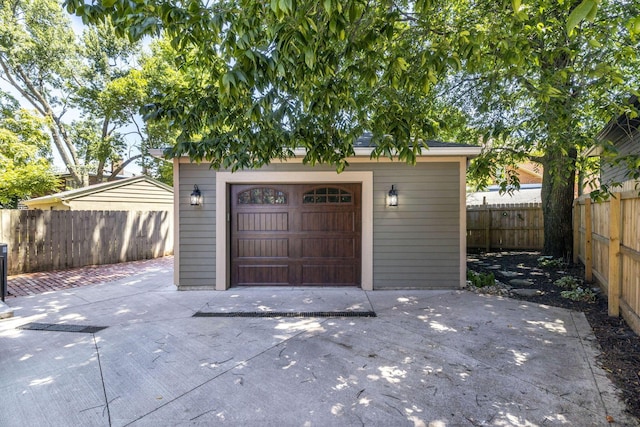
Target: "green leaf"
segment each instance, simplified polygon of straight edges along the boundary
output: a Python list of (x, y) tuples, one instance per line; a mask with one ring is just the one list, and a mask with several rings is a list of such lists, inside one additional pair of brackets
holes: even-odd
[(588, 21), (593, 22), (596, 16), (598, 8), (598, 4), (599, 2), (600, 1), (596, 0), (595, 3), (589, 12), (586, 18)]
[(570, 14), (567, 20), (567, 33), (571, 34), (574, 28), (580, 24), (584, 20), (588, 17), (592, 10), (592, 9), (597, 8), (597, 4), (595, 0), (583, 0)]
[(332, 11), (332, 0), (324, 0), (323, 5), (324, 8), (327, 14), (330, 14)]
[(602, 44), (596, 40), (594, 39), (590, 39), (588, 42), (588, 44), (592, 47), (597, 48), (602, 47)]
[(102, 0), (102, 5), (105, 7), (113, 7), (117, 0)]
[(315, 62), (315, 53), (311, 47), (307, 47), (305, 50), (305, 62), (307, 66), (311, 69), (313, 69)]
[(512, 0), (512, 7), (515, 13), (517, 13), (520, 11), (521, 5), (521, 0)]

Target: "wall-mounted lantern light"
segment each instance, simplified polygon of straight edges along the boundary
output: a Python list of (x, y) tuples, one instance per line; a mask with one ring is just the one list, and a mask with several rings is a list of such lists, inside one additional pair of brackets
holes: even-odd
[(197, 185), (194, 185), (194, 189), (190, 196), (190, 205), (193, 206), (200, 206), (202, 203), (202, 196), (200, 191)]
[(394, 185), (392, 185), (391, 189), (388, 193), (387, 198), (387, 205), (390, 207), (397, 207), (398, 205), (398, 194), (396, 190)]

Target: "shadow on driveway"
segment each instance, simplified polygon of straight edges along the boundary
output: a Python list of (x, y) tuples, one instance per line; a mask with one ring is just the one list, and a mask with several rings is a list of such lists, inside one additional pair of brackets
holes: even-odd
[[(8, 300), (16, 317), (0, 321), (0, 372), (2, 395), (0, 402), (0, 426), (61, 425), (76, 426), (255, 425), (292, 426), (461, 426), (608, 425), (607, 415), (619, 425), (638, 425), (637, 420), (627, 416), (612, 384), (595, 362), (597, 346), (583, 313), (462, 291), (364, 291), (352, 288), (244, 288), (225, 291), (175, 291), (170, 265), (142, 271), (111, 282)], [(195, 313), (276, 312), (323, 313), (323, 317), (192, 317)], [(94, 333), (18, 329), (32, 323), (107, 327)], [(330, 312), (363, 312), (374, 311), (377, 317), (333, 317)]]

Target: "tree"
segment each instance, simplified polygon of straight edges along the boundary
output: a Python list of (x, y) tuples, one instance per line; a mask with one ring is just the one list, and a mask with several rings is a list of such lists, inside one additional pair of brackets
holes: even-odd
[[(545, 226), (545, 253), (572, 259), (572, 204), (576, 183), (576, 172), (585, 171), (587, 160), (583, 155), (587, 148), (599, 143), (596, 137), (608, 121), (630, 107), (624, 101), (640, 87), (638, 76), (640, 68), (636, 22), (640, 23), (638, 5), (622, 1), (600, 2), (586, 0), (581, 3), (538, 0), (524, 3), (515, 0), (507, 9), (498, 2), (483, 2), (460, 18), (458, 24), (461, 31), (468, 29), (469, 37), (478, 40), (477, 52), (469, 57), (464, 71), (443, 88), (443, 94), (469, 116), (469, 126), (481, 131), (487, 144), (482, 157), (474, 164), (474, 173), (486, 177), (495, 176), (496, 167), (504, 169), (528, 158), (543, 165), (542, 201)], [(515, 188), (518, 184), (516, 176), (507, 174), (502, 179), (503, 188)]]
[(66, 82), (71, 78), (78, 61), (74, 34), (70, 27), (68, 17), (64, 16), (56, 0), (41, 0), (30, 2), (2, 0), (0, 14), (0, 78), (11, 85), (46, 121), (53, 143), (73, 178), (79, 183), (84, 182), (81, 171), (77, 168), (80, 164), (75, 147), (69, 139), (66, 126), (61, 122), (69, 107), (68, 95), (62, 92)]
[(321, 4), (315, 1), (285, 2), (260, 3), (247, 1), (215, 3), (208, 7), (198, 0), (158, 6), (151, 2), (105, 2), (91, 6), (79, 1), (68, 1), (67, 8), (96, 23), (108, 15), (116, 24), (116, 29), (134, 39), (162, 28), (178, 53), (177, 64), (183, 73), (183, 82), (160, 96), (146, 108), (147, 117), (169, 119), (181, 131), (172, 152), (176, 155), (186, 153), (196, 160), (207, 160), (215, 165), (235, 168), (260, 166), (275, 158), (287, 157), (298, 147), (307, 148), (305, 163), (325, 162), (333, 164), (340, 170), (346, 165), (345, 158), (353, 153), (353, 142), (365, 130), (371, 130), (377, 143), (376, 155), (394, 156), (412, 162), (422, 146), (415, 141), (433, 136), (440, 123), (436, 114), (426, 107), (431, 101), (429, 88), (437, 81), (437, 76), (450, 67), (457, 69), (460, 63), (451, 41), (436, 29), (444, 18), (443, 13), (430, 15), (425, 26), (411, 25), (410, 18), (400, 10), (407, 4), (326, 1)]
[(197, 0), (186, 0), (179, 3), (113, 0), (85, 4), (84, 0), (66, 0), (67, 9), (91, 23), (110, 17), (119, 33), (135, 40), (146, 34), (166, 33), (177, 52), (177, 63), (185, 79), (145, 108), (147, 118), (168, 120), (181, 131), (170, 155), (188, 154), (192, 159), (230, 168), (260, 167), (275, 158), (288, 157), (296, 147), (306, 148), (305, 163), (327, 162), (342, 170), (353, 151), (353, 142), (365, 130), (373, 131), (374, 156), (390, 156), (413, 163), (424, 140), (441, 135), (466, 135), (474, 144), (481, 133), (491, 145), (475, 168), (486, 173), (492, 164), (533, 157), (544, 164), (545, 252), (565, 256), (570, 252), (572, 188), (581, 150), (594, 143), (595, 133), (634, 84), (633, 72), (637, 72), (637, 7), (634, 2), (587, 0), (582, 2), (553, 0), (505, 1), (348, 1), (274, 0), (269, 3), (244, 0), (207, 3)]
[(17, 102), (6, 95), (0, 92), (0, 208), (16, 208), (19, 201), (29, 198), (43, 195), (56, 190), (59, 184), (51, 169), (49, 162), (50, 158), (49, 138), (44, 129), (43, 120), (26, 111), (18, 108)]
[[(0, 16), (0, 77), (18, 92), (21, 100), (29, 104), (46, 121), (53, 145), (78, 186), (88, 185), (88, 172), (96, 173), (98, 180), (115, 178), (128, 164), (141, 158), (142, 154), (138, 152), (146, 136), (138, 112), (146, 98), (146, 81), (136, 67), (141, 46), (115, 36), (113, 28), (108, 21), (86, 29), (80, 40), (71, 29), (70, 21), (57, 0), (6, 0), (1, 3)], [(68, 117), (73, 115), (80, 117), (72, 121)], [(110, 163), (111, 170), (107, 175), (106, 168)]]

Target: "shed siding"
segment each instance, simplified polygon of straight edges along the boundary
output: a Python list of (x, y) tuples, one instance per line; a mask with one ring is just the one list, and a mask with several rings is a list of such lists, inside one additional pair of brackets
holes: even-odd
[[(216, 263), (216, 256), (215, 237), (216, 223), (215, 216), (216, 210), (215, 203), (216, 193), (215, 172), (206, 165), (189, 164), (181, 163), (179, 169), (178, 189), (179, 193), (179, 228), (180, 232), (179, 241), (179, 283), (175, 283), (181, 290), (199, 288), (211, 288), (215, 287)], [(190, 206), (190, 195), (195, 184), (199, 187), (203, 197), (203, 205), (198, 207)]]
[[(346, 170), (353, 171), (373, 171), (373, 279), (374, 289), (454, 289), (460, 287), (460, 240), (460, 162), (424, 162), (412, 166), (401, 163), (375, 163), (354, 163)], [(207, 166), (181, 163), (179, 176), (180, 204), (180, 255), (179, 260), (180, 278), (179, 288), (184, 289), (199, 287), (213, 287), (215, 279), (215, 207), (206, 200), (215, 200), (215, 173)], [(275, 163), (264, 168), (263, 171), (334, 171), (330, 166), (317, 166), (312, 169), (304, 165)], [(204, 206), (199, 208), (190, 207), (188, 198), (194, 184), (198, 185), (205, 198)], [(399, 206), (395, 208), (386, 207), (386, 196), (392, 185), (396, 185), (399, 195)]]
[[(618, 151), (618, 156), (625, 156), (631, 154), (640, 154), (640, 131), (636, 130), (626, 130), (619, 129), (612, 133), (608, 139), (614, 144)], [(627, 169), (625, 165), (613, 165), (605, 160), (602, 165), (601, 174), (601, 179), (602, 183), (619, 182), (624, 182), (630, 179), (625, 176)]]
[[(415, 166), (392, 164), (374, 164), (374, 197), (380, 197), (374, 203), (374, 289), (413, 288), (460, 288), (460, 218), (459, 163), (419, 163)], [(391, 186), (395, 185), (399, 194), (399, 208), (389, 208), (385, 206), (385, 197)]]
[(173, 205), (173, 193), (150, 183), (141, 181), (119, 187), (108, 189), (69, 200), (69, 204), (73, 210), (138, 210), (142, 211), (159, 210), (171, 210)]

